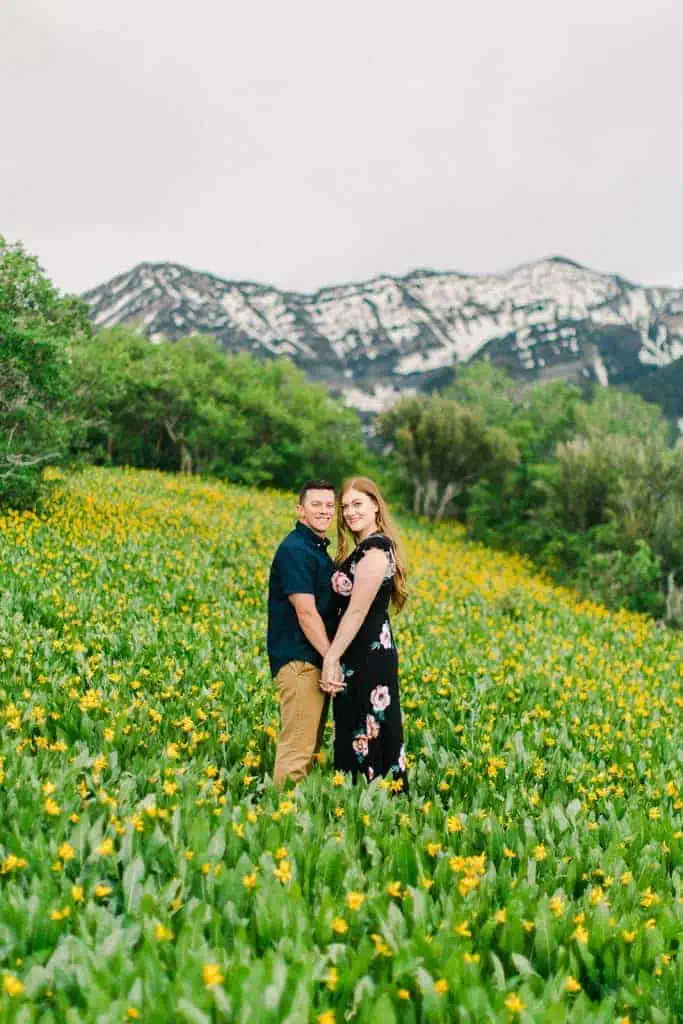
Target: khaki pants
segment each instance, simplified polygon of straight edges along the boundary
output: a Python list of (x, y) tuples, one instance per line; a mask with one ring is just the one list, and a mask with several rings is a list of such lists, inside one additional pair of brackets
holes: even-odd
[(276, 681), (279, 693), (281, 725), (275, 760), (274, 779), (276, 785), (281, 785), (287, 777), (298, 782), (310, 772), (314, 754), (319, 751), (322, 741), (329, 701), (329, 696), (321, 691), (319, 685), (321, 673), (319, 668), (303, 661), (293, 661), (286, 664), (277, 674)]

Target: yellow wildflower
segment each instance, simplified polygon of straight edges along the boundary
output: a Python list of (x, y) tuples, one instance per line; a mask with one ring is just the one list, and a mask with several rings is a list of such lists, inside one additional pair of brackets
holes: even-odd
[(3, 976), (3, 988), (5, 993), (11, 998), (17, 998), (23, 994), (25, 990), (24, 984), (12, 973), (5, 973)]
[(64, 919), (69, 917), (71, 913), (71, 909), (69, 906), (65, 906), (65, 907), (61, 909), (57, 908), (53, 909), (50, 914), (50, 919), (56, 921), (60, 921)]
[(512, 993), (505, 999), (505, 1005), (510, 1012), (520, 1014), (526, 1007), (526, 1005), (516, 993)]
[(22, 857), (18, 857), (12, 853), (7, 856), (0, 865), (0, 875), (7, 874), (16, 869), (27, 867), (28, 863), (26, 859)]
[(202, 978), (205, 987), (209, 988), (223, 983), (224, 977), (218, 964), (214, 963), (208, 963), (203, 965), (202, 970)]
[(561, 917), (564, 913), (565, 909), (565, 903), (563, 898), (559, 895), (553, 896), (549, 902), (549, 906), (553, 915), (557, 918)]
[(352, 891), (346, 895), (346, 903), (349, 909), (353, 911), (359, 910), (365, 899), (364, 894)]
[(291, 866), (288, 860), (282, 859), (279, 864), (278, 867), (273, 869), (274, 876), (283, 884), (288, 883), (292, 878), (292, 873)]

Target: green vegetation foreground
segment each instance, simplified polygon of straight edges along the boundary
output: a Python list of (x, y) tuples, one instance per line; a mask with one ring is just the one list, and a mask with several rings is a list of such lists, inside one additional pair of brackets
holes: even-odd
[(630, 613), (613, 614), (535, 579), (521, 560), (465, 544), (456, 525), (418, 525), (408, 529), (413, 598), (397, 621), (412, 797), (391, 798), (381, 784), (354, 786), (324, 765), (291, 794), (277, 794), (271, 783), (277, 710), (264, 652), (266, 566), (291, 517), (291, 500), (275, 494), (136, 471), (91, 470), (62, 482), (46, 515), (11, 513), (0, 520), (0, 1021), (33, 1022), (259, 1022), (424, 1021), (672, 1022), (683, 1016), (680, 771), (683, 638)]

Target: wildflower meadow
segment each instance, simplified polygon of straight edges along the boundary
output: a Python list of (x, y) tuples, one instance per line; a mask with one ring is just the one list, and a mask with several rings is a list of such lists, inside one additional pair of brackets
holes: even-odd
[(411, 600), (395, 618), (412, 793), (393, 795), (382, 783), (355, 785), (330, 767), (328, 742), (312, 775), (296, 789), (278, 792), (271, 783), (278, 708), (264, 650), (267, 570), (277, 542), (293, 524), (293, 497), (150, 472), (92, 469), (58, 480), (46, 512), (5, 514), (0, 529), (0, 1022), (22, 1022), (316, 1024), (416, 1022), (420, 1021), (674, 1024), (683, 1017), (681, 748), (683, 637), (634, 614), (610, 613), (538, 578), (523, 561), (465, 543), (458, 525), (404, 522), (411, 563)]

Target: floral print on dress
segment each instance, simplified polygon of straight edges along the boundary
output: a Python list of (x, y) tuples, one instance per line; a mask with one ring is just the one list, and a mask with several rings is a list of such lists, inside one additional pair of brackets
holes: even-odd
[(374, 712), (381, 720), (384, 716), (384, 712), (391, 702), (391, 697), (389, 692), (389, 688), (385, 685), (379, 685), (374, 688), (370, 695), (370, 702)]
[(366, 717), (366, 733), (369, 740), (374, 740), (379, 736), (380, 726), (378, 721), (374, 715), (368, 714)]
[(342, 596), (348, 596), (351, 594), (353, 587), (353, 581), (344, 572), (338, 571), (331, 576), (331, 585), (333, 590), (338, 594)]
[(357, 732), (353, 737), (352, 744), (353, 749), (359, 762), (362, 762), (367, 757), (369, 749), (367, 735), (361, 732)]
[(388, 621), (385, 620), (380, 633), (379, 640), (375, 641), (371, 644), (371, 650), (378, 650), (382, 648), (386, 650), (390, 650), (392, 646), (392, 639), (390, 626)]

